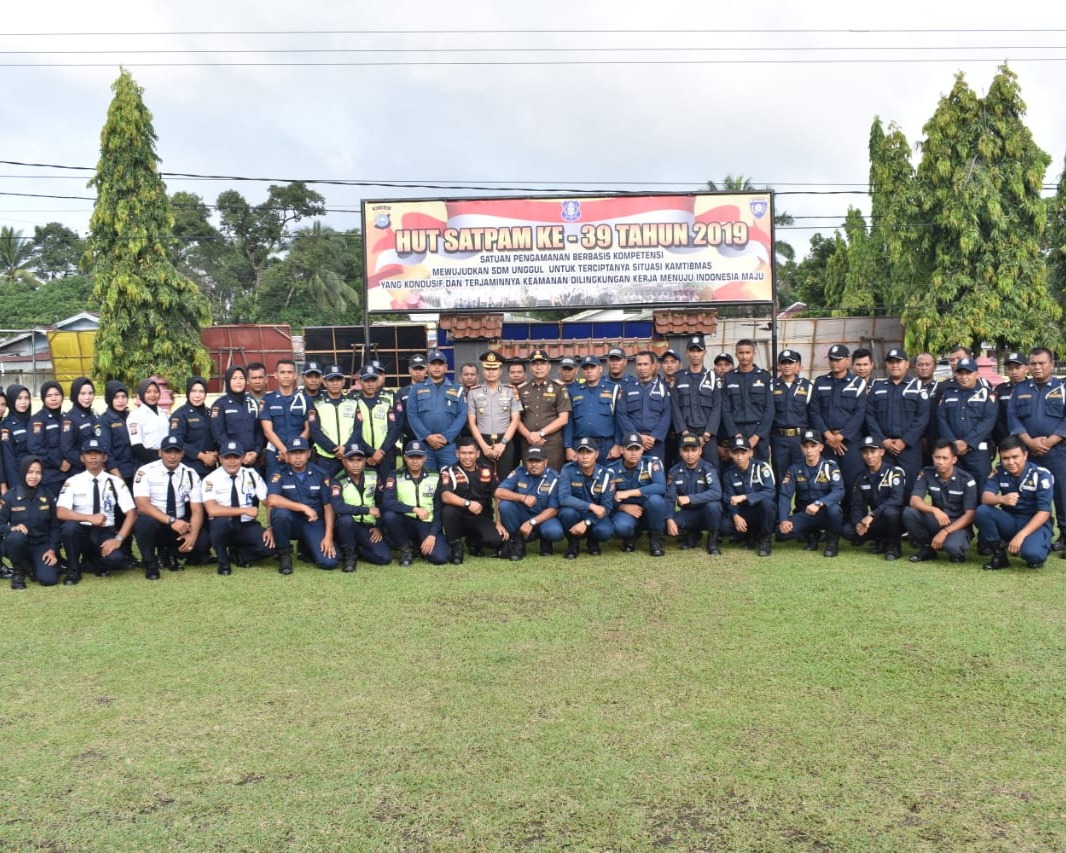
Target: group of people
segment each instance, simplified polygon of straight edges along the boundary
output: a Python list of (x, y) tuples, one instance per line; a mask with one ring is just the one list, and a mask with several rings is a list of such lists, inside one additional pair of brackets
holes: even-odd
[(58, 382), (41, 386), (41, 408), (32, 416), (28, 389), (9, 385), (0, 432), (2, 467), (0, 529), (13, 589), (24, 588), (28, 577), (48, 586), (139, 564), (151, 580), (162, 570), (216, 562), (219, 574), (273, 555), (282, 574), (293, 572), (293, 551), (321, 568), (355, 571), (358, 563), (463, 562), (466, 553), (522, 560), (533, 542), (544, 556), (565, 540), (565, 558), (597, 553), (612, 538), (627, 553), (645, 532), (650, 556), (663, 557), (665, 539), (718, 556), (729, 538), (769, 556), (773, 541), (797, 540), (834, 558), (842, 538), (898, 560), (904, 531), (915, 550), (909, 560), (965, 559), (976, 526), (985, 569), (1005, 568), (1014, 554), (1032, 568), (1044, 564), (1052, 547), (1052, 517), (1066, 529), (1066, 385), (1052, 376), (1053, 356), (1044, 348), (1006, 358), (1007, 382), (990, 388), (965, 347), (951, 353), (952, 377), (937, 383), (933, 356), (918, 355), (913, 376), (906, 352), (892, 348), (884, 358), (885, 377), (874, 378), (870, 351), (831, 346), (828, 373), (812, 381), (800, 376), (801, 356), (790, 348), (779, 352), (775, 376), (755, 364), (755, 344), (743, 339), (707, 367), (705, 341), (694, 335), (684, 353), (640, 351), (632, 363), (623, 349), (560, 361), (557, 376), (545, 351), (507, 362), (493, 350), (458, 368), (453, 382), (443, 351), (409, 359), (410, 384), (384, 389), (384, 366), (368, 361), (353, 378), (338, 366), (307, 362), (300, 385), (293, 360), (278, 361), (271, 392), (261, 363), (227, 369), (224, 393), (208, 406), (206, 380), (189, 378), (185, 403), (169, 413), (159, 407), (160, 387), (150, 379), (139, 384), (135, 409), (125, 384), (107, 382), (104, 413), (96, 414), (96, 388), (87, 377), (72, 382), (67, 412)]

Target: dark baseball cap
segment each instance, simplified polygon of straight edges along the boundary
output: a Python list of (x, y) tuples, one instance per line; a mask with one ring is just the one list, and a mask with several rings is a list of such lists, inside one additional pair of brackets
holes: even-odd
[(439, 362), (447, 363), (447, 359), (443, 352), (438, 349), (433, 349), (428, 352), (426, 356), (426, 360), (428, 363)]
[(705, 343), (702, 335), (696, 335), (689, 338), (687, 345), (688, 350), (695, 350), (705, 351), (706, 349)]
[(873, 449), (881, 449), (883, 445), (873, 436), (867, 436), (863, 439), (860, 450)]
[(582, 437), (577, 440), (574, 446), (575, 451), (586, 449), (594, 452), (598, 452), (598, 445), (595, 439), (588, 437)]
[(900, 360), (905, 361), (909, 360), (907, 353), (902, 348), (892, 348), (887, 353), (885, 357), (885, 361)]
[(955, 372), (978, 372), (978, 366), (976, 360), (969, 357), (959, 359), (955, 367)]
[(602, 362), (597, 356), (589, 355), (583, 358), (581, 362), (581, 367), (602, 366)]
[(694, 447), (698, 448), (701, 446), (699, 437), (691, 433), (686, 433), (682, 435), (678, 445), (682, 448), (689, 447)]
[(750, 451), (752, 448), (750, 441), (745, 436), (739, 435), (729, 441), (728, 448), (730, 451), (739, 450), (746, 450)]
[(308, 440), (301, 436), (295, 436), (288, 442), (287, 449), (289, 451), (310, 451)]
[(731, 364), (735, 364), (735, 360), (731, 354), (727, 352), (721, 352), (716, 355), (714, 359), (714, 363), (716, 364), (720, 361), (725, 361)]
[(822, 439), (815, 430), (808, 429), (803, 431), (801, 438), (801, 444), (810, 443), (822, 443)]
[(426, 363), (425, 357), (421, 355), (414, 355), (409, 359), (408, 364), (409, 367), (425, 367)]
[(102, 453), (105, 452), (102, 444), (98, 438), (94, 437), (90, 437), (82, 444), (81, 451), (83, 453), (94, 452), (98, 452)]
[(850, 351), (848, 347), (842, 344), (831, 345), (828, 351), (828, 359), (837, 360), (847, 358), (850, 356)]
[(1027, 358), (1019, 352), (1010, 352), (1004, 360), (1004, 364), (1016, 364), (1023, 365), (1027, 364)]
[(531, 446), (526, 449), (524, 456), (525, 460), (529, 461), (532, 460), (538, 460), (547, 461), (547, 455), (542, 447), (535, 446)]
[(162, 450), (174, 449), (184, 450), (184, 443), (179, 435), (172, 433), (163, 438), (160, 447)]
[(635, 446), (643, 447), (643, 438), (638, 434), (633, 433), (625, 435), (621, 443), (623, 448), (629, 448)]
[(218, 454), (222, 457), (232, 456), (243, 457), (244, 453), (243, 447), (239, 442), (233, 441), (227, 441), (222, 446)]
[(608, 351), (606, 356), (608, 359), (615, 358), (619, 358), (625, 360), (629, 360), (624, 350), (620, 347), (611, 347)]
[(303, 375), (306, 375), (314, 373), (322, 374), (323, 372), (322, 368), (319, 362), (315, 361), (308, 361), (303, 370)]
[(344, 378), (345, 374), (339, 365), (332, 364), (327, 366), (326, 370), (324, 372), (324, 379)]
[(359, 377), (361, 380), (372, 379), (376, 379), (381, 375), (376, 367), (372, 364), (367, 364), (362, 367), (359, 373)]
[(370, 455), (362, 442), (357, 441), (347, 444), (343, 454), (344, 458), (351, 458), (357, 456), (362, 456), (364, 457)]
[(561, 359), (559, 363), (560, 368), (576, 369), (578, 365), (576, 360), (572, 357), (567, 356)]
[(787, 362), (801, 362), (801, 355), (796, 351), (792, 349), (783, 349), (779, 354), (777, 359), (778, 363)]
[(427, 456), (428, 452), (424, 444), (418, 440), (411, 440), (406, 445), (404, 449), (404, 456)]

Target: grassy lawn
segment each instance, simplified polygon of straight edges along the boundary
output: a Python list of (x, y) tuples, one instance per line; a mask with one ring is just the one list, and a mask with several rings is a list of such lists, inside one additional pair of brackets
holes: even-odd
[(299, 565), (292, 578), (279, 576), (271, 560), (223, 579), (204, 566), (148, 583), (138, 573), (107, 579), (86, 578), (78, 587), (0, 591), (6, 658), (0, 674), (0, 849), (350, 850), (355, 849), (933, 849), (1043, 850), (1066, 847), (1066, 679), (1066, 564), (1055, 555), (1042, 570), (981, 571), (976, 555), (962, 565), (891, 563), (848, 547), (836, 561), (781, 545), (768, 560), (731, 546), (720, 560), (671, 547), (664, 560), (608, 549), (601, 558), (528, 558), (520, 564), (470, 558), (464, 566), (369, 567), (350, 576)]

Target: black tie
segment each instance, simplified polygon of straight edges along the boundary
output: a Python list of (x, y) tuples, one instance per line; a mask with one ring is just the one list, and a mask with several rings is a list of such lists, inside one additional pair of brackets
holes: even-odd
[(173, 481), (174, 471), (168, 471), (168, 481), (166, 505), (166, 514), (172, 517), (176, 517), (176, 494)]
[(231, 477), (231, 491), (230, 496), (231, 506), (238, 509), (241, 505), (237, 486), (237, 475), (233, 474)]
[(93, 480), (93, 495), (92, 514), (95, 515), (101, 513), (101, 498), (99, 482), (95, 477)]

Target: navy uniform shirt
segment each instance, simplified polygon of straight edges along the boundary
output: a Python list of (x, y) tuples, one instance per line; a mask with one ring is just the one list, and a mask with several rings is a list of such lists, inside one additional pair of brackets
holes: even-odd
[(295, 391), (287, 396), (276, 390), (266, 394), (259, 405), (259, 419), (264, 422), (270, 422), (275, 434), (283, 445), (287, 446), (292, 439), (302, 434), (307, 423), (308, 413), (313, 404), (302, 391)]
[(12, 526), (25, 525), (28, 531), (27, 539), (30, 545), (46, 545), (48, 549), (58, 552), (60, 543), (60, 524), (56, 518), (55, 509), (55, 501), (43, 488), (37, 488), (32, 496), (27, 494), (27, 486), (16, 483), (0, 500), (0, 538), (8, 534)]
[(962, 440), (972, 449), (988, 450), (988, 441), (995, 425), (998, 413), (997, 397), (988, 387), (978, 384), (973, 389), (965, 390), (955, 385), (941, 396), (940, 403), (936, 413), (939, 437), (953, 441)]
[(736, 368), (723, 376), (723, 398), (722, 421), (724, 432), (731, 437), (740, 434), (747, 436), (757, 435), (762, 442), (768, 439), (772, 425), (773, 411), (771, 391), (772, 378), (768, 371), (757, 367), (746, 373)]
[(722, 407), (721, 381), (714, 371), (709, 369), (696, 372), (687, 370), (677, 372), (674, 386), (671, 390), (672, 413), (674, 429), (679, 435), (687, 431), (697, 435), (716, 436), (721, 423)]
[(264, 441), (260, 425), (258, 404), (251, 395), (245, 394), (243, 398), (230, 394), (224, 394), (215, 401), (210, 410), (211, 428), (214, 441), (220, 447), (228, 441), (235, 441), (242, 445), (246, 452), (254, 451), (259, 454), (263, 449)]
[(730, 463), (721, 477), (724, 485), (723, 496), (726, 510), (735, 517), (740, 507), (731, 504), (731, 498), (738, 495), (747, 495), (747, 503), (753, 507), (767, 502), (776, 507), (776, 484), (770, 464), (762, 460), (752, 458), (747, 470), (743, 472), (734, 464)]
[[(1011, 476), (1001, 465), (997, 468), (985, 483), (983, 491), (996, 495), (1019, 494), (1018, 504), (1014, 506), (1000, 505), (996, 508), (1023, 518), (1031, 518), (1038, 512), (1053, 512), (1053, 476), (1047, 469), (1028, 461), (1018, 477)], [(1049, 515), (1048, 526), (1052, 522)]]
[(560, 508), (575, 510), (585, 520), (594, 523), (597, 519), (590, 511), (590, 506), (595, 503), (605, 508), (608, 515), (614, 510), (615, 501), (611, 475), (607, 468), (596, 463), (590, 476), (583, 474), (577, 462), (567, 462), (560, 471), (559, 500)]
[(198, 454), (205, 451), (210, 452), (217, 448), (211, 429), (210, 413), (205, 405), (195, 406), (186, 402), (171, 414), (169, 429), (171, 433), (179, 436), (184, 445), (183, 462), (191, 467), (203, 478), (211, 469), (198, 458)]
[(309, 464), (303, 474), (296, 473), (289, 464), (285, 464), (271, 476), (267, 489), (268, 495), (279, 495), (288, 500), (309, 506), (316, 511), (321, 521), (324, 517), (324, 506), (331, 501), (331, 480), (324, 471), (313, 464)]
[(902, 439), (908, 447), (915, 447), (924, 435), (929, 423), (930, 399), (920, 380), (903, 378), (899, 383), (883, 377), (874, 381), (869, 388), (866, 415), (866, 432), (881, 442), (886, 438)]
[(576, 439), (582, 437), (591, 437), (616, 445), (622, 436), (617, 424), (616, 414), (621, 391), (618, 384), (604, 377), (594, 386), (583, 384), (576, 389), (571, 398), (571, 414), (564, 428), (564, 442), (567, 447), (571, 447)]
[(857, 441), (862, 435), (866, 417), (866, 384), (864, 380), (850, 372), (839, 378), (829, 374), (818, 377), (813, 384), (809, 413), (811, 426), (823, 436), (830, 432), (842, 434), (847, 441)]
[(690, 468), (682, 462), (673, 466), (668, 473), (665, 496), (669, 512), (674, 513), (678, 511), (677, 500), (679, 496), (689, 496), (691, 508), (697, 508), (710, 503), (720, 503), (722, 499), (722, 486), (715, 466), (700, 458), (695, 466)]
[(884, 462), (878, 471), (872, 472), (866, 466), (853, 485), (853, 495), (851, 505), (851, 522), (857, 525), (869, 512), (875, 522), (882, 513), (885, 507), (903, 507), (906, 478), (905, 471), (901, 467)]
[(498, 488), (512, 491), (524, 496), (532, 494), (536, 496), (536, 504), (529, 511), (534, 515), (538, 515), (547, 508), (559, 508), (559, 474), (546, 466), (544, 472), (540, 477), (533, 477), (524, 465), (520, 465), (499, 484)]
[(928, 494), (932, 506), (943, 511), (951, 521), (955, 521), (968, 511), (976, 509), (978, 502), (978, 485), (972, 475), (956, 466), (951, 476), (946, 480), (942, 480), (932, 465), (922, 469), (917, 476), (912, 496), (924, 500)]
[(787, 519), (793, 512), (793, 498), (796, 512), (803, 512), (809, 505), (817, 503), (823, 505), (840, 505), (844, 498), (845, 489), (841, 472), (835, 460), (822, 458), (815, 466), (809, 466), (803, 461), (792, 464), (782, 479), (778, 503), (778, 519)]
[(1012, 434), (1016, 435), (1027, 434), (1031, 437), (1043, 437), (1058, 435), (1066, 438), (1066, 386), (1059, 378), (1053, 377), (1041, 386), (1030, 378), (1024, 380), (1013, 389), (1008, 407), (1008, 424)]
[(669, 390), (665, 382), (656, 376), (646, 382), (634, 381), (622, 387), (616, 415), (621, 433), (635, 433), (651, 435), (658, 441), (665, 441), (672, 422), (672, 407)]
[(408, 426), (413, 434), (420, 440), (424, 441), (427, 436), (434, 434), (443, 435), (449, 444), (454, 442), (467, 421), (467, 407), (462, 387), (445, 378), (440, 382), (434, 382), (428, 379), (412, 386), (407, 396), (406, 413)]
[(809, 380), (799, 377), (795, 378), (790, 386), (779, 377), (772, 379), (771, 390), (774, 410), (773, 417), (773, 427), (778, 428), (797, 428), (804, 429), (809, 426), (809, 403), (813, 384)]
[(19, 464), (23, 456), (28, 453), (29, 421), (29, 414), (19, 414), (11, 412), (0, 422), (0, 451), (2, 449), (4, 481), (13, 489), (20, 481)]
[(71, 465), (68, 475), (80, 472), (85, 469), (80, 460), (82, 446), (86, 440), (100, 435), (98, 417), (92, 410), (75, 405), (63, 417), (61, 436), (61, 447), (63, 456)]
[(44, 483), (51, 486), (61, 483), (66, 479), (67, 474), (59, 470), (65, 460), (61, 448), (62, 413), (58, 410), (44, 407), (32, 415), (29, 422), (28, 452), (42, 459), (44, 470)]
[(642, 505), (644, 497), (656, 495), (663, 496), (666, 491), (666, 478), (663, 466), (658, 457), (643, 455), (632, 469), (626, 467), (624, 458), (619, 458), (607, 466), (610, 473), (614, 492), (638, 489), (641, 493), (640, 497), (630, 497), (617, 502), (623, 504), (628, 503)]

